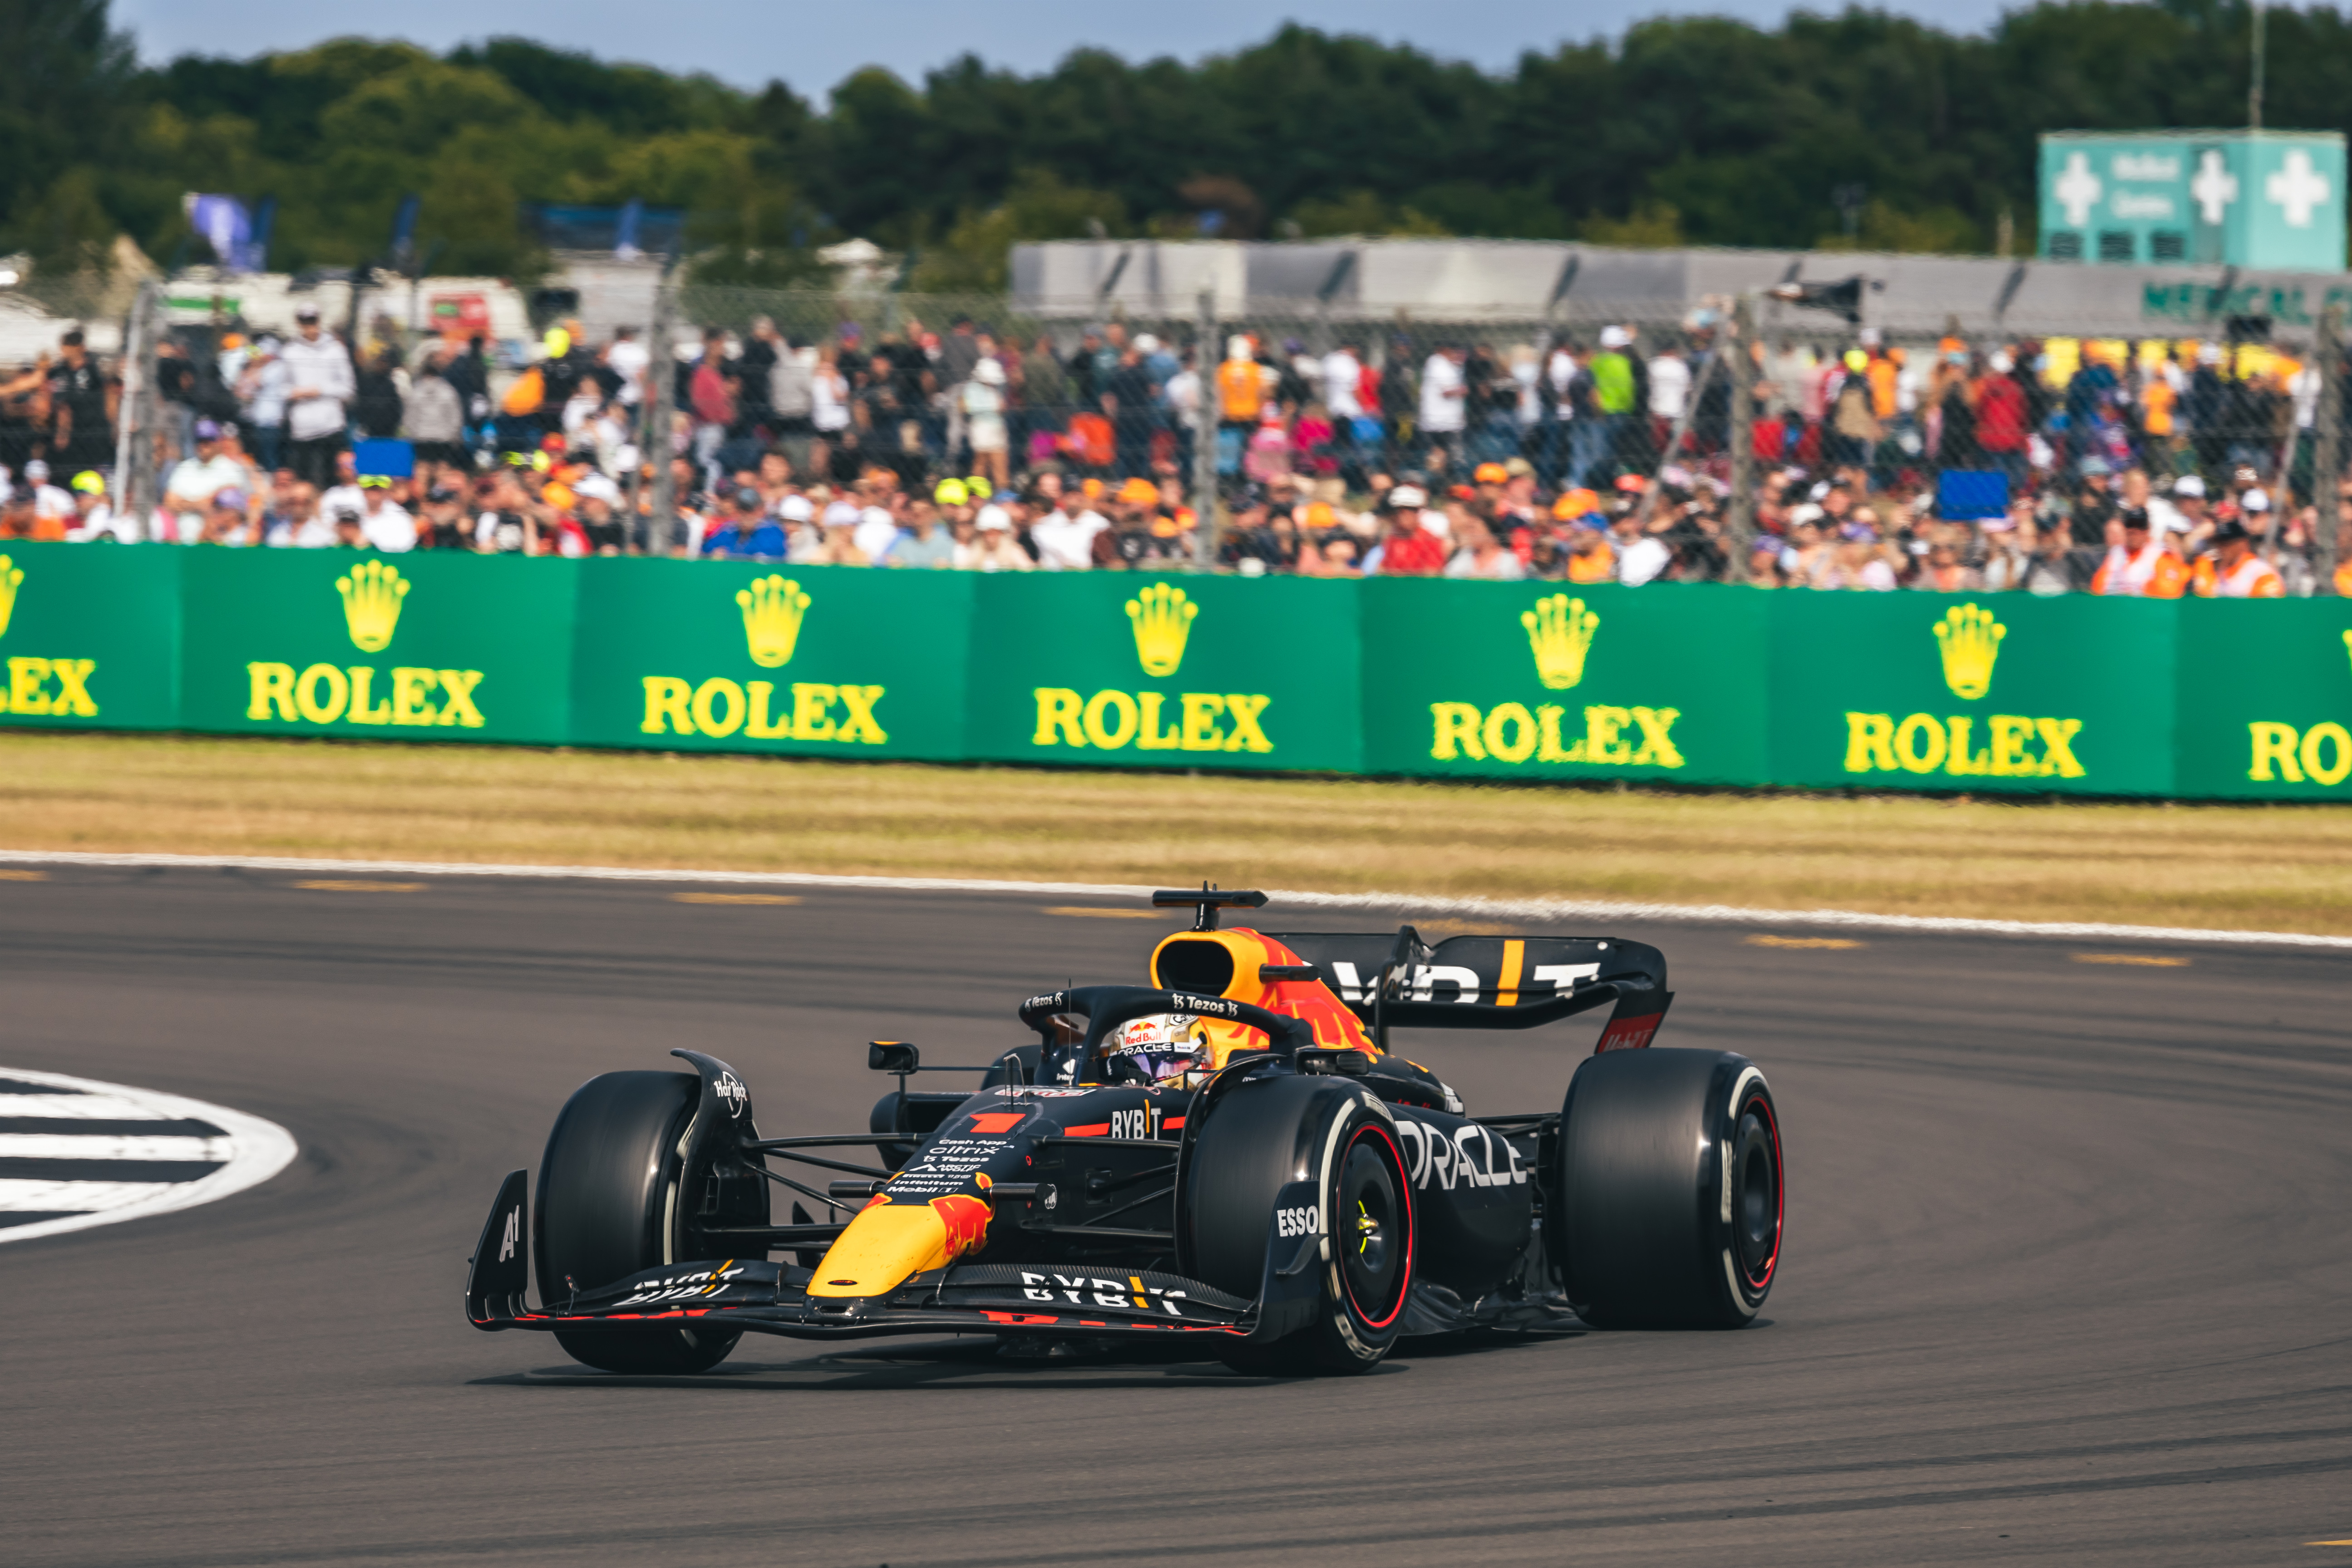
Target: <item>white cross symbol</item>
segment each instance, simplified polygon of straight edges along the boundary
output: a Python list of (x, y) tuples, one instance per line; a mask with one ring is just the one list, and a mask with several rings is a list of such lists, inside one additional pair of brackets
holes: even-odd
[(2190, 183), (2191, 195), (2201, 210), (2203, 220), (2208, 226), (2218, 226), (2222, 222), (2226, 206), (2238, 197), (2240, 182), (2227, 169), (2223, 156), (2219, 151), (2208, 150), (2200, 154), (2199, 171)]
[(2071, 226), (2079, 226), (2086, 223), (2092, 208), (2103, 193), (2103, 182), (2091, 171), (2087, 154), (2077, 152), (2068, 154), (2064, 169), (2052, 188)]
[(2298, 149), (2286, 152), (2281, 170), (2270, 174), (2265, 181), (2265, 198), (2282, 206), (2288, 226), (2302, 228), (2311, 226), (2313, 209), (2328, 200), (2332, 191), (2329, 181), (2314, 169), (2308, 153)]

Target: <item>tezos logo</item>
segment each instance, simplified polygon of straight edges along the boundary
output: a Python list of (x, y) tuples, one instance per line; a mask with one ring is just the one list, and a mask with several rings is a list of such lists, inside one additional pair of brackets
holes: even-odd
[(748, 1089), (730, 1071), (724, 1071), (713, 1086), (714, 1094), (729, 1108), (730, 1118), (740, 1119), (748, 1105)]

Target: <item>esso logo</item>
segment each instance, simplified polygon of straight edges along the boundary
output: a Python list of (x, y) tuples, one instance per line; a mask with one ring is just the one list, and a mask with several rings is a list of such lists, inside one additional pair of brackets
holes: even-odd
[(1319, 1207), (1310, 1205), (1306, 1207), (1284, 1208), (1276, 1210), (1277, 1236), (1286, 1238), (1311, 1235), (1319, 1232)]

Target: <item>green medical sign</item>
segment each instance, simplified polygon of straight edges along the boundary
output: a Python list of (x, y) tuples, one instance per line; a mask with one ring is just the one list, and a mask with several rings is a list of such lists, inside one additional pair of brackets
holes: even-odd
[(2293, 271), (2342, 271), (2346, 261), (2346, 143), (2340, 132), (2250, 132), (2240, 131), (2133, 134), (2046, 132), (2040, 145), (2041, 255), (2045, 259), (2147, 265), (2178, 264)]

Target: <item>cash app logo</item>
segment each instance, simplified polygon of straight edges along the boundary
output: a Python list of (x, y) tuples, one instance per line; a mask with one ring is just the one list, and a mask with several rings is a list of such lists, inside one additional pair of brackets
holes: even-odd
[(1147, 675), (1162, 679), (1176, 674), (1184, 656), (1191, 624), (1198, 614), (1198, 605), (1190, 601), (1182, 589), (1160, 581), (1149, 585), (1126, 605), (1141, 667)]
[[(0, 554), (0, 636), (5, 636), (13, 614), (18, 589), (24, 579), (24, 571), (14, 566), (11, 557)], [(2347, 635), (2347, 642), (2352, 642), (2352, 635)]]
[(1972, 603), (1951, 607), (1933, 629), (1939, 647), (1944, 678), (1952, 693), (1965, 700), (1982, 699), (1990, 689), (2000, 643), (2008, 631), (1990, 612)]
[(811, 599), (796, 582), (774, 574), (756, 580), (735, 595), (740, 611), (750, 657), (755, 664), (767, 668), (780, 668), (791, 662)]
[(336, 586), (341, 597), (350, 640), (362, 652), (383, 652), (393, 639), (404, 600), (411, 586), (395, 567), (377, 558), (362, 562), (349, 575), (337, 579)]
[(1534, 608), (1522, 614), (1519, 619), (1528, 635), (1539, 679), (1549, 689), (1570, 689), (1583, 679), (1586, 659), (1600, 622), (1598, 616), (1588, 610), (1581, 599), (1559, 593), (1538, 601)]

